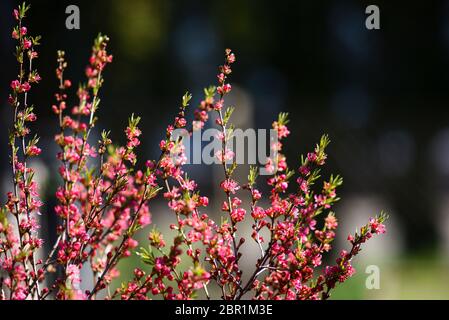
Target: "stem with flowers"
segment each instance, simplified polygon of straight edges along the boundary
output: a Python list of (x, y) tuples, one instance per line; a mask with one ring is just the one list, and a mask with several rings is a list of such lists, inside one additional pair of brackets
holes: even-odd
[[(13, 109), (13, 125), (10, 131), (9, 143), (10, 149), (10, 161), (13, 179), (13, 192), (8, 193), (8, 201), (0, 213), (0, 217), (3, 221), (1, 229), (8, 240), (3, 244), (5, 258), (4, 269), (10, 276), (3, 283), (9, 290), (9, 298), (26, 298), (31, 294), (33, 298), (40, 294), (40, 287), (36, 286), (30, 291), (26, 290), (30, 284), (42, 276), (42, 271), (36, 268), (35, 253), (42, 245), (42, 240), (37, 237), (38, 224), (36, 215), (39, 214), (39, 208), (42, 204), (38, 197), (36, 184), (34, 180), (34, 170), (27, 165), (29, 158), (39, 155), (42, 151), (37, 146), (38, 140), (37, 136), (29, 139), (30, 131), (28, 124), (37, 120), (33, 111), (34, 107), (28, 105), (28, 94), (34, 84), (38, 83), (41, 79), (37, 71), (33, 69), (33, 60), (39, 57), (35, 49), (39, 44), (40, 37), (33, 37), (28, 34), (28, 30), (23, 21), (29, 9), (28, 5), (24, 4), (13, 11), (16, 24), (12, 32), (12, 36), (17, 42), (15, 55), (19, 68), (17, 78), (12, 81), (10, 86), (12, 91), (7, 100)], [(13, 230), (13, 225), (6, 220), (8, 212), (14, 217), (17, 231)], [(3, 289), (1, 295), (5, 295)], [(10, 256), (6, 255), (9, 250)]]
[[(56, 231), (58, 236), (45, 260), (35, 260), (44, 243), (37, 233), (40, 225), (37, 217), (41, 203), (37, 186), (29, 159), (40, 154), (37, 136), (30, 138), (29, 124), (37, 120), (33, 107), (29, 105), (29, 92), (41, 79), (34, 67), (40, 37), (31, 37), (23, 22), (30, 7), (23, 3), (13, 13), (16, 23), (11, 36), (17, 41), (16, 54), (19, 72), (12, 84), (8, 101), (14, 111), (9, 140), (12, 186), (5, 205), (0, 208), (0, 299), (124, 299), (195, 299), (201, 294), (207, 299), (328, 299), (337, 283), (346, 281), (355, 271), (351, 263), (365, 242), (374, 235), (385, 233), (386, 214), (373, 218), (355, 234), (348, 237), (351, 251), (341, 251), (335, 265), (322, 267), (322, 258), (331, 251), (338, 222), (332, 207), (339, 199), (335, 190), (344, 183), (341, 177), (332, 175), (325, 181), (320, 180), (320, 171), (327, 159), (326, 149), (331, 141), (324, 134), (313, 151), (302, 157), (297, 170), (290, 168), (282, 151), (284, 140), (290, 133), (288, 115), (282, 112), (272, 126), (278, 138), (270, 146), (277, 156), (266, 161), (265, 170), (271, 174), (266, 181), (270, 189), (265, 206), (261, 204), (264, 197), (258, 186), (257, 167), (250, 167), (248, 181), (243, 184), (235, 179), (233, 174), (237, 166), (235, 156), (229, 145), (235, 129), (230, 120), (235, 109), (225, 106), (225, 99), (232, 89), (229, 79), (236, 56), (230, 49), (225, 49), (225, 62), (219, 68), (217, 85), (204, 88), (204, 97), (195, 109), (193, 123), (188, 123), (186, 116), (192, 97), (188, 92), (183, 96), (178, 112), (159, 144), (161, 152), (159, 158), (139, 164), (136, 151), (140, 143), (140, 118), (132, 115), (125, 130), (126, 144), (122, 146), (112, 143), (109, 132), (104, 129), (98, 142), (91, 141), (91, 133), (95, 128), (106, 67), (113, 60), (107, 49), (109, 38), (101, 34), (95, 39), (85, 72), (86, 80), (77, 90), (78, 104), (68, 107), (71, 81), (64, 76), (68, 65), (64, 51), (58, 51), (56, 73), (58, 88), (52, 109), (57, 117), (58, 131), (54, 139), (60, 149), (57, 155), (61, 182), (56, 192), (57, 205), (52, 209), (60, 219)], [(218, 223), (202, 211), (209, 206), (209, 199), (201, 194), (197, 184), (184, 170), (187, 159), (183, 138), (174, 136), (175, 129), (183, 129), (190, 135), (205, 127), (211, 113), (215, 114), (222, 147), (215, 155), (223, 170), (224, 179), (219, 184), (226, 198), (220, 209), (224, 214)], [(139, 245), (138, 233), (151, 224), (150, 206), (160, 194), (167, 203), (173, 222), (170, 227), (176, 234), (169, 242), (154, 226), (148, 233), (148, 246)], [(261, 254), (249, 275), (244, 275), (239, 263), (242, 249), (252, 238)], [(119, 263), (133, 254), (137, 254), (146, 267), (134, 269), (133, 277), (124, 281), (117, 288), (115, 280), (119, 277)], [(92, 273), (93, 287), (83, 292), (80, 287), (81, 272), (84, 268)], [(249, 235), (237, 227), (246, 219), (251, 219), (252, 229)], [(244, 192), (250, 193), (249, 213), (244, 208), (239, 195)]]

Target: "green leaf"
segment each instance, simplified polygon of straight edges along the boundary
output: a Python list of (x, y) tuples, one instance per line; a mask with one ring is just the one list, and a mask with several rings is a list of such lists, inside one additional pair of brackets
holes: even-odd
[(226, 126), (230, 119), (230, 118), (232, 115), (235, 109), (235, 107), (231, 106), (227, 108), (223, 117), (223, 126)]
[(255, 166), (251, 166), (250, 169), (248, 177), (248, 184), (249, 186), (253, 186), (254, 185), (256, 180), (258, 176), (258, 168)]
[(155, 257), (152, 251), (151, 247), (148, 247), (148, 250), (144, 248), (140, 248), (140, 251), (135, 253), (141, 257), (143, 263), (147, 264), (151, 266), (154, 266), (155, 262)]
[(285, 125), (289, 123), (288, 115), (290, 114), (282, 112), (278, 115), (278, 121), (277, 121), (279, 125)]
[(190, 100), (191, 100), (192, 96), (189, 92), (186, 92), (183, 97), (182, 100), (182, 105), (185, 109), (189, 104)]
[(215, 86), (211, 86), (207, 88), (204, 88), (204, 92), (206, 99), (208, 98), (212, 98), (215, 94), (216, 88)]

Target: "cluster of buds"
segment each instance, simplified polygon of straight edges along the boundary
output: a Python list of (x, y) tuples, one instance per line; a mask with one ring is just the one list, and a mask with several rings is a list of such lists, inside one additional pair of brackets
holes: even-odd
[[(221, 129), (222, 151), (217, 155), (224, 168), (224, 179), (219, 184), (226, 197), (221, 209), (228, 215), (219, 223), (214, 222), (205, 214), (200, 213), (201, 208), (209, 204), (198, 192), (196, 183), (185, 175), (182, 164), (169, 161), (168, 153), (182, 155), (184, 151), (177, 148), (179, 142), (171, 138), (172, 126), (168, 127), (166, 140), (161, 141), (162, 161), (154, 162), (154, 167), (163, 166), (156, 174), (164, 181), (166, 190), (164, 194), (170, 208), (175, 214), (177, 223), (170, 226), (178, 233), (168, 251), (165, 251), (166, 244), (161, 233), (154, 230), (150, 233), (150, 247), (139, 252), (143, 262), (153, 267), (146, 273), (139, 269), (139, 277), (123, 285), (112, 297), (120, 295), (124, 299), (146, 299), (159, 296), (165, 299), (191, 299), (196, 291), (204, 291), (205, 298), (210, 298), (208, 284), (213, 281), (221, 290), (221, 298), (231, 300), (251, 297), (255, 299), (327, 299), (336, 282), (343, 282), (356, 271), (349, 262), (359, 252), (361, 244), (373, 235), (385, 232), (384, 222), (386, 215), (371, 219), (368, 226), (362, 227), (360, 235), (348, 237), (354, 247), (349, 254), (342, 250), (336, 266), (322, 267), (322, 256), (331, 250), (338, 222), (331, 208), (339, 199), (335, 190), (344, 182), (340, 176), (331, 176), (329, 180), (324, 182), (320, 191), (316, 192), (313, 188), (319, 178), (319, 173), (327, 158), (325, 150), (331, 141), (325, 134), (313, 151), (304, 156), (296, 172), (288, 168), (286, 157), (282, 153), (282, 140), (289, 135), (287, 114), (282, 112), (272, 126), (278, 133), (277, 142), (271, 146), (278, 156), (272, 161), (267, 161), (266, 170), (274, 174), (266, 180), (271, 189), (269, 197), (270, 204), (266, 209), (259, 205), (262, 195), (256, 185), (258, 168), (251, 166), (247, 184), (241, 185), (232, 176), (236, 167), (232, 156), (227, 157), (227, 143), (233, 128), (229, 121), (234, 108), (224, 108), (224, 98), (231, 87), (226, 81), (231, 71), (230, 65), (236, 60), (230, 49), (225, 51), (225, 65), (219, 67), (218, 86), (204, 89), (205, 96), (196, 109), (191, 131), (203, 128), (211, 112), (217, 112), (217, 123)], [(242, 282), (242, 273), (239, 263), (241, 256), (240, 250), (246, 239), (238, 236), (238, 224), (250, 215), (242, 207), (242, 201), (237, 195), (244, 190), (249, 190), (251, 197), (251, 216), (254, 221), (251, 237), (260, 247), (260, 257), (248, 282)], [(183, 248), (194, 266), (183, 272), (179, 271)], [(288, 192), (291, 181), (296, 174), (296, 191)], [(262, 235), (265, 228), (271, 236), (265, 240)], [(201, 258), (210, 265), (207, 270), (202, 264)], [(181, 109), (184, 117), (186, 94)], [(194, 279), (190, 276), (194, 270), (198, 270)], [(170, 180), (176, 184), (171, 187)], [(315, 275), (321, 271), (322, 275)]]
[[(19, 299), (36, 298), (41, 295), (39, 281), (43, 279), (44, 270), (39, 267), (40, 261), (36, 259), (36, 252), (42, 247), (43, 241), (38, 234), (39, 225), (38, 218), (42, 204), (39, 198), (37, 184), (34, 178), (34, 171), (28, 164), (30, 158), (38, 156), (42, 151), (37, 145), (39, 140), (37, 136), (30, 137), (31, 131), (29, 125), (37, 119), (33, 106), (29, 104), (29, 96), (31, 89), (42, 79), (33, 65), (38, 56), (36, 49), (39, 44), (40, 36), (32, 37), (24, 23), (29, 7), (24, 3), (14, 10), (13, 14), (16, 24), (12, 32), (12, 38), (17, 41), (15, 56), (18, 64), (18, 71), (16, 79), (12, 80), (10, 85), (11, 91), (8, 101), (13, 110), (13, 125), (10, 131), (9, 141), (13, 191), (9, 192), (6, 205), (0, 209), (0, 269), (2, 282), (0, 286), (0, 299)], [(12, 221), (8, 218), (12, 217)]]
[[(228, 80), (235, 57), (231, 50), (226, 49), (224, 64), (219, 67), (218, 84), (205, 89), (203, 99), (196, 110), (192, 124), (187, 123), (186, 112), (192, 97), (188, 92), (183, 96), (178, 112), (159, 145), (161, 153), (157, 160), (148, 160), (139, 169), (136, 151), (141, 142), (140, 118), (132, 115), (125, 130), (126, 144), (122, 146), (114, 145), (107, 131), (103, 131), (97, 144), (90, 144), (89, 136), (97, 121), (96, 113), (100, 104), (99, 91), (103, 84), (103, 74), (112, 57), (107, 51), (108, 37), (100, 35), (96, 38), (85, 74), (87, 81), (78, 88), (79, 103), (68, 110), (67, 103), (71, 81), (64, 77), (67, 64), (64, 52), (58, 50), (56, 76), (60, 84), (52, 109), (59, 121), (59, 130), (54, 139), (60, 149), (57, 157), (60, 161), (59, 173), (62, 182), (56, 192), (57, 205), (53, 209), (58, 218), (57, 239), (45, 260), (35, 260), (35, 254), (43, 245), (38, 236), (39, 222), (36, 216), (41, 205), (33, 172), (26, 160), (41, 154), (37, 137), (30, 138), (28, 124), (36, 120), (33, 108), (28, 106), (28, 92), (41, 78), (33, 66), (39, 38), (31, 37), (22, 22), (29, 7), (24, 4), (13, 12), (17, 24), (11, 36), (18, 41), (16, 57), (20, 67), (18, 77), (11, 82), (9, 101), (15, 112), (10, 136), (11, 160), (14, 190), (8, 194), (6, 205), (0, 208), (0, 299), (96, 299), (100, 292), (107, 292), (106, 299), (194, 299), (200, 292), (208, 299), (214, 298), (210, 284), (219, 289), (219, 297), (228, 300), (249, 299), (327, 299), (337, 283), (346, 281), (355, 271), (350, 262), (361, 249), (362, 244), (374, 235), (385, 233), (385, 215), (374, 218), (356, 234), (347, 237), (352, 246), (350, 252), (342, 251), (334, 266), (322, 266), (323, 255), (331, 251), (338, 222), (331, 207), (339, 200), (336, 190), (343, 182), (340, 176), (332, 176), (318, 188), (319, 174), (327, 159), (326, 148), (331, 140), (324, 134), (314, 150), (302, 158), (297, 171), (288, 167), (286, 156), (282, 153), (283, 141), (289, 134), (287, 113), (281, 113), (273, 125), (278, 139), (271, 146), (277, 157), (268, 161), (265, 169), (272, 174), (266, 182), (270, 191), (267, 196), (268, 204), (262, 204), (263, 195), (257, 186), (257, 167), (250, 167), (247, 183), (241, 184), (233, 175), (237, 166), (232, 152), (228, 147), (234, 128), (230, 121), (234, 108), (225, 106), (225, 97), (233, 90)], [(181, 138), (173, 135), (175, 129), (185, 129), (189, 133), (204, 127), (211, 113), (215, 113), (222, 149), (215, 155), (223, 167), (223, 177), (219, 184), (225, 199), (221, 207), (223, 214), (220, 222), (215, 221), (202, 211), (209, 206), (209, 199), (201, 195), (196, 182), (185, 173), (186, 154)], [(137, 232), (151, 223), (150, 204), (161, 193), (172, 213), (173, 222), (169, 228), (176, 234), (171, 240), (154, 227), (148, 234), (148, 248), (139, 247)], [(244, 280), (240, 265), (241, 249), (248, 241), (254, 241), (260, 250), (260, 255), (251, 274)], [(133, 254), (139, 255), (146, 268), (135, 268), (133, 277), (117, 288), (113, 280), (119, 276), (118, 263)], [(83, 292), (80, 288), (83, 267), (91, 270), (94, 281), (92, 288)], [(240, 224), (246, 219), (252, 219), (251, 233), (245, 236)], [(245, 210), (241, 194), (249, 192), (251, 209)]]

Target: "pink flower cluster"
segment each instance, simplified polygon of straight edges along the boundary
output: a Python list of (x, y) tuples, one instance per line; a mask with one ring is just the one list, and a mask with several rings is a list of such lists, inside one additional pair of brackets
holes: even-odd
[(37, 185), (34, 179), (34, 170), (27, 164), (30, 158), (37, 156), (41, 153), (41, 149), (37, 146), (38, 140), (37, 136), (30, 137), (30, 124), (38, 119), (28, 101), (30, 90), (42, 79), (32, 65), (38, 57), (36, 48), (39, 44), (40, 37), (30, 36), (23, 22), (29, 7), (24, 4), (14, 11), (14, 17), (17, 23), (12, 32), (12, 38), (17, 41), (16, 50), (16, 58), (18, 65), (18, 77), (10, 82), (11, 93), (7, 99), (13, 110), (13, 124), (9, 135), (10, 158), (12, 177), (12, 191), (7, 193), (7, 202), (0, 210), (0, 270), (2, 274), (0, 284), (0, 299), (24, 299), (28, 297), (37, 298), (41, 292), (39, 283), (44, 277), (44, 271), (39, 267), (40, 261), (36, 259), (36, 252), (43, 246), (43, 241), (38, 236), (39, 223), (38, 218), (40, 208), (42, 204), (39, 198)]
[[(231, 50), (226, 49), (224, 63), (219, 68), (217, 85), (204, 89), (205, 95), (194, 112), (194, 121), (189, 124), (185, 115), (192, 97), (188, 92), (183, 96), (178, 112), (159, 143), (160, 155), (157, 160), (148, 160), (139, 168), (136, 150), (140, 143), (139, 117), (131, 116), (125, 130), (126, 144), (122, 146), (114, 145), (105, 130), (97, 143), (92, 143), (91, 133), (95, 126), (100, 105), (99, 93), (104, 81), (104, 71), (113, 58), (107, 51), (108, 37), (100, 34), (95, 40), (85, 73), (86, 81), (77, 91), (78, 103), (69, 108), (67, 102), (71, 81), (63, 76), (67, 67), (64, 52), (58, 51), (56, 75), (60, 85), (52, 109), (58, 120), (59, 128), (54, 140), (60, 149), (58, 154), (61, 183), (56, 192), (57, 204), (53, 210), (59, 219), (58, 237), (44, 260), (34, 258), (44, 243), (38, 236), (40, 202), (33, 171), (28, 165), (27, 160), (40, 154), (37, 137), (30, 138), (29, 124), (37, 119), (32, 107), (28, 106), (28, 92), (41, 78), (33, 66), (39, 37), (30, 37), (23, 21), (29, 8), (24, 4), (13, 12), (18, 25), (13, 29), (12, 36), (17, 42), (18, 78), (12, 81), (9, 100), (14, 112), (10, 141), (13, 188), (0, 212), (0, 299), (96, 299), (104, 291), (107, 299), (193, 299), (201, 292), (208, 300), (217, 297), (228, 300), (247, 298), (260, 299), (327, 299), (336, 283), (346, 281), (355, 271), (350, 261), (360, 251), (361, 245), (374, 235), (385, 233), (385, 215), (374, 218), (356, 234), (347, 237), (352, 246), (350, 252), (342, 251), (334, 266), (322, 266), (323, 255), (331, 250), (338, 222), (331, 208), (338, 199), (335, 189), (343, 183), (339, 176), (332, 176), (318, 189), (319, 173), (327, 158), (325, 150), (330, 141), (324, 135), (313, 151), (304, 157), (296, 170), (289, 168), (283, 150), (283, 141), (289, 134), (287, 114), (281, 113), (273, 125), (278, 134), (278, 142), (270, 146), (277, 151), (277, 158), (268, 162), (265, 169), (273, 174), (266, 181), (270, 190), (266, 197), (268, 204), (261, 202), (264, 196), (257, 186), (257, 167), (250, 168), (247, 182), (241, 184), (234, 176), (234, 155), (228, 146), (233, 128), (230, 119), (234, 109), (225, 106), (226, 96), (233, 90), (228, 80), (236, 59)], [(204, 127), (211, 114), (215, 116), (223, 149), (215, 155), (223, 167), (223, 177), (219, 185), (223, 192), (222, 217), (220, 222), (213, 221), (203, 210), (209, 206), (209, 199), (201, 194), (196, 183), (185, 171), (186, 151), (179, 138), (174, 138), (173, 131), (183, 127), (191, 133)], [(154, 227), (148, 234), (149, 247), (136, 250), (139, 245), (137, 232), (151, 223), (150, 202), (159, 195), (165, 200), (174, 220), (170, 227), (175, 236), (166, 237)], [(118, 262), (134, 253), (140, 256), (146, 268), (135, 268), (133, 278), (117, 287), (113, 280), (119, 276)], [(261, 253), (252, 273), (244, 278), (241, 266), (242, 248), (249, 241), (254, 241)], [(80, 290), (82, 268), (91, 272), (95, 283), (90, 290)], [(252, 233), (245, 235), (240, 224), (250, 218)], [(244, 208), (244, 197), (250, 197), (249, 209)]]

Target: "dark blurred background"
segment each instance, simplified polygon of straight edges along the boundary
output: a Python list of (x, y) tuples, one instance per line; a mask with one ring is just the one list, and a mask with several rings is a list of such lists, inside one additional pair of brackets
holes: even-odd
[[(35, 129), (42, 138), (41, 146), (52, 152), (44, 152), (36, 166), (40, 166), (46, 197), (54, 193), (58, 179), (54, 174), (56, 145), (51, 141), (57, 130), (55, 117), (51, 113), (53, 94), (57, 87), (54, 73), (57, 49), (65, 50), (69, 66), (67, 74), (74, 84), (82, 81), (93, 38), (100, 32), (111, 36), (110, 49), (115, 58), (105, 73), (106, 82), (101, 91), (100, 122), (98, 128), (110, 128), (115, 141), (123, 141), (123, 129), (131, 112), (142, 115), (143, 143), (139, 153), (142, 159), (156, 157), (165, 126), (171, 121), (186, 89), (194, 94), (193, 105), (200, 101), (203, 87), (215, 82), (217, 65), (222, 62), (224, 48), (231, 47), (237, 56), (232, 82), (235, 87), (232, 99), (236, 102), (236, 122), (244, 127), (268, 128), (280, 111), (290, 112), (292, 133), (285, 146), (290, 165), (296, 166), (300, 154), (312, 149), (322, 133), (328, 133), (332, 140), (326, 176), (332, 172), (342, 174), (345, 180), (340, 192), (342, 199), (336, 211), (345, 227), (340, 231), (342, 238), (371, 215), (386, 209), (391, 217), (389, 235), (367, 248), (375, 254), (361, 260), (359, 275), (335, 294), (341, 298), (449, 298), (449, 290), (440, 282), (446, 274), (449, 251), (449, 78), (449, 1), (443, 1), (271, 1), (206, 1), (128, 0), (64, 1), (34, 0), (27, 24), (31, 33), (43, 35), (37, 67), (44, 81), (30, 95), (40, 119)], [(10, 121), (10, 111), (6, 105), (9, 83), (15, 76), (16, 68), (12, 54), (14, 43), (10, 37), (13, 19), (10, 13), (19, 2), (9, 0), (0, 2), (0, 94), (2, 107), (0, 113), (0, 174), (5, 192), (8, 185), (7, 133)], [(372, 260), (383, 268), (381, 290), (364, 290), (364, 269)], [(206, 191), (219, 181), (212, 167), (190, 168), (194, 177)], [(70, 3), (79, 6), (81, 14), (81, 30), (67, 30), (65, 9)], [(380, 7), (381, 30), (367, 30), (365, 9), (370, 3)], [(53, 225), (52, 203), (48, 201), (45, 209), (49, 225)]]

